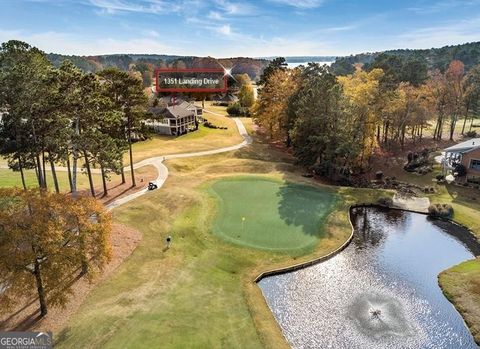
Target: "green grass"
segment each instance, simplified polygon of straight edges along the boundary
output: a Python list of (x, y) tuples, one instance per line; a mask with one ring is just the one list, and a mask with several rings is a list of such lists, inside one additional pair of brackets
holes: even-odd
[[(198, 130), (178, 137), (161, 135), (155, 135), (151, 138), (145, 141), (139, 142), (133, 144), (134, 158), (134, 163), (150, 157), (171, 154), (209, 150), (241, 143), (242, 139), (238, 132), (234, 120), (228, 117), (205, 113), (204, 116), (208, 121), (217, 126), (227, 127), (227, 130), (219, 129), (213, 129), (205, 127), (201, 123)], [(225, 107), (215, 107), (214, 112), (221, 114), (226, 114)], [(129, 163), (128, 153), (125, 153), (124, 160), (125, 165)], [(211, 107), (205, 106), (209, 109)]]
[[(216, 203), (209, 190), (211, 184), (227, 175), (244, 176), (249, 173), (269, 179), (279, 187), (296, 181), (330, 190), (285, 169), (295, 169), (282, 164), (246, 159), (233, 152), (202, 158), (168, 160), (171, 175), (164, 187), (115, 210), (114, 219), (142, 231), (142, 240), (134, 252), (113, 275), (99, 284), (90, 294), (62, 333), (55, 334), (58, 348), (287, 348), (284, 338), (259, 289), (252, 281), (258, 272), (307, 260), (317, 255), (324, 255), (342, 244), (350, 233), (347, 210), (341, 199), (335, 204), (339, 214), (334, 215), (327, 232), (317, 239), (313, 255), (295, 256), (248, 248), (227, 242), (211, 233), (216, 211)], [(170, 250), (164, 250), (166, 235), (172, 235), (173, 242)], [(245, 154), (251, 154), (251, 149), (245, 149)], [(344, 193), (350, 199), (353, 193)]]
[[(385, 193), (377, 190), (327, 187), (301, 176), (302, 170), (294, 166), (291, 157), (270, 147), (256, 137), (253, 144), (238, 151), (197, 158), (168, 160), (170, 175), (165, 186), (113, 211), (115, 220), (142, 231), (142, 239), (133, 254), (107, 279), (99, 283), (60, 333), (55, 333), (56, 348), (119, 348), (289, 348), (260, 290), (252, 281), (261, 272), (302, 262), (325, 255), (343, 244), (352, 231), (348, 216), (348, 205), (359, 202), (373, 202)], [(326, 219), (325, 232), (318, 238), (312, 253), (301, 256), (249, 248), (227, 242), (211, 232), (217, 211), (216, 202), (209, 191), (211, 184), (229, 176), (253, 176), (270, 179), (282, 186), (292, 182), (317, 188), (321, 191), (339, 192), (340, 198), (335, 201), (333, 211)], [(170, 250), (164, 250), (165, 239), (169, 234), (174, 238)]]
[(336, 197), (329, 191), (298, 184), (281, 182), (258, 177), (243, 177), (245, 178), (223, 179), (215, 182), (210, 186), (210, 191), (217, 200), (218, 212), (213, 227), (213, 233), (230, 242), (250, 247), (275, 251), (283, 251), (294, 255), (304, 254), (312, 249), (323, 234), (323, 225), (326, 217), (331, 211)]
[[(226, 245), (211, 235), (208, 228), (208, 195), (163, 189), (152, 193), (115, 212), (115, 217), (122, 222), (141, 230), (143, 237), (139, 246), (113, 277), (103, 283), (93, 291), (66, 331), (58, 336), (58, 348), (256, 348), (262, 348), (244, 299), (239, 273), (259, 257), (253, 253)], [(166, 233), (174, 236), (171, 250), (163, 251)], [(173, 222), (167, 217), (177, 217)]]
[(445, 294), (456, 306), (461, 313), (468, 325), (477, 343), (480, 343), (480, 320), (478, 315), (480, 314), (480, 261), (477, 259), (464, 262), (441, 273), (439, 277), (439, 281)]
[[(22, 183), (21, 179), (20, 172), (15, 172), (9, 169), (0, 169), (0, 188), (13, 187), (22, 187)], [(67, 172), (57, 171), (57, 177), (59, 185), (61, 191), (69, 191), (68, 176)], [(38, 183), (35, 172), (32, 170), (25, 170), (25, 180), (28, 187), (37, 187)], [(88, 177), (84, 174), (80, 174), (77, 176), (78, 180), (78, 188), (88, 188)], [(51, 175), (51, 171), (47, 171), (47, 185), (50, 189), (54, 187), (53, 180)], [(101, 176), (98, 174), (93, 174), (93, 179), (96, 184), (101, 184)]]

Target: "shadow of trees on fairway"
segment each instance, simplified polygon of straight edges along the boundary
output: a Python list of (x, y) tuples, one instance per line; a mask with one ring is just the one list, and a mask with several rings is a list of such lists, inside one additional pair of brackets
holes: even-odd
[(279, 202), (278, 211), (281, 218), (288, 225), (300, 226), (305, 234), (313, 235), (320, 237), (323, 233), (323, 224), (326, 218), (331, 211), (335, 198), (334, 194), (326, 191), (321, 191), (314, 188), (303, 185), (287, 183), (280, 187), (277, 194), (280, 198)]

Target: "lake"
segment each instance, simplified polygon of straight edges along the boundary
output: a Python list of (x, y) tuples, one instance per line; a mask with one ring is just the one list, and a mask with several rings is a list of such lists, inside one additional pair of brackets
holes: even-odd
[(354, 208), (350, 214), (355, 230), (353, 240), (344, 250), (327, 261), (293, 272), (264, 278), (258, 284), (292, 348), (435, 348), (478, 348), (460, 315), (444, 296), (438, 284), (437, 277), (440, 272), (480, 253), (479, 247), (467, 230), (448, 222), (432, 220), (425, 215), (397, 210), (389, 210), (378, 208)]

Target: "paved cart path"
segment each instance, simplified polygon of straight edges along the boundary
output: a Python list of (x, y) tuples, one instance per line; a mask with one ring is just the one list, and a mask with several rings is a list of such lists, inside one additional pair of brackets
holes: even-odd
[[(185, 153), (166, 155), (148, 158), (134, 164), (134, 169), (135, 169), (145, 166), (153, 166), (157, 169), (158, 175), (156, 181), (158, 188), (162, 187), (167, 179), (169, 174), (168, 169), (163, 162), (167, 160), (182, 158), (205, 156), (237, 150), (249, 144), (251, 144), (252, 140), (243, 124), (239, 118), (233, 118), (236, 124), (238, 130), (243, 139), (241, 143), (231, 146), (211, 150), (195, 152)], [(110, 210), (133, 200), (147, 193), (148, 189), (145, 188), (139, 191), (113, 201), (106, 206)], [(204, 110), (204, 112), (217, 115), (217, 113), (211, 112)]]
[[(239, 118), (233, 118), (236, 124), (238, 130), (243, 139), (241, 143), (231, 146), (204, 151), (165, 155), (148, 158), (134, 164), (134, 170), (146, 166), (154, 166), (157, 170), (158, 174), (156, 181), (158, 188), (162, 187), (168, 177), (169, 172), (167, 167), (162, 163), (166, 160), (193, 157), (206, 156), (231, 151), (239, 149), (249, 144), (251, 144), (252, 140), (243, 124)], [(105, 206), (110, 210), (146, 194), (149, 191), (146, 188), (136, 192), (113, 201)], [(67, 167), (57, 166), (56, 171), (68, 171)], [(9, 169), (8, 165), (4, 164), (0, 164), (0, 169)], [(205, 110), (204, 112), (220, 116), (224, 116), (224, 115)], [(91, 169), (91, 173), (101, 173), (100, 169)], [(124, 171), (126, 172), (130, 171), (130, 166), (125, 166)], [(79, 172), (84, 172), (86, 169), (79, 169)], [(46, 170), (50, 170), (50, 168), (46, 168)]]

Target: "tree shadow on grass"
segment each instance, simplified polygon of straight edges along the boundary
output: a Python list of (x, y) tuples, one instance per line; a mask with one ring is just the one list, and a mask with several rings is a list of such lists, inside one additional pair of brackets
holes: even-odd
[(279, 202), (278, 211), (280, 216), (287, 225), (300, 226), (305, 234), (312, 235), (319, 237), (323, 235), (324, 231), (323, 226), (326, 218), (331, 211), (336, 197), (331, 193), (326, 191), (324, 192), (314, 188), (298, 184), (286, 183), (280, 187), (277, 194), (280, 198)]

